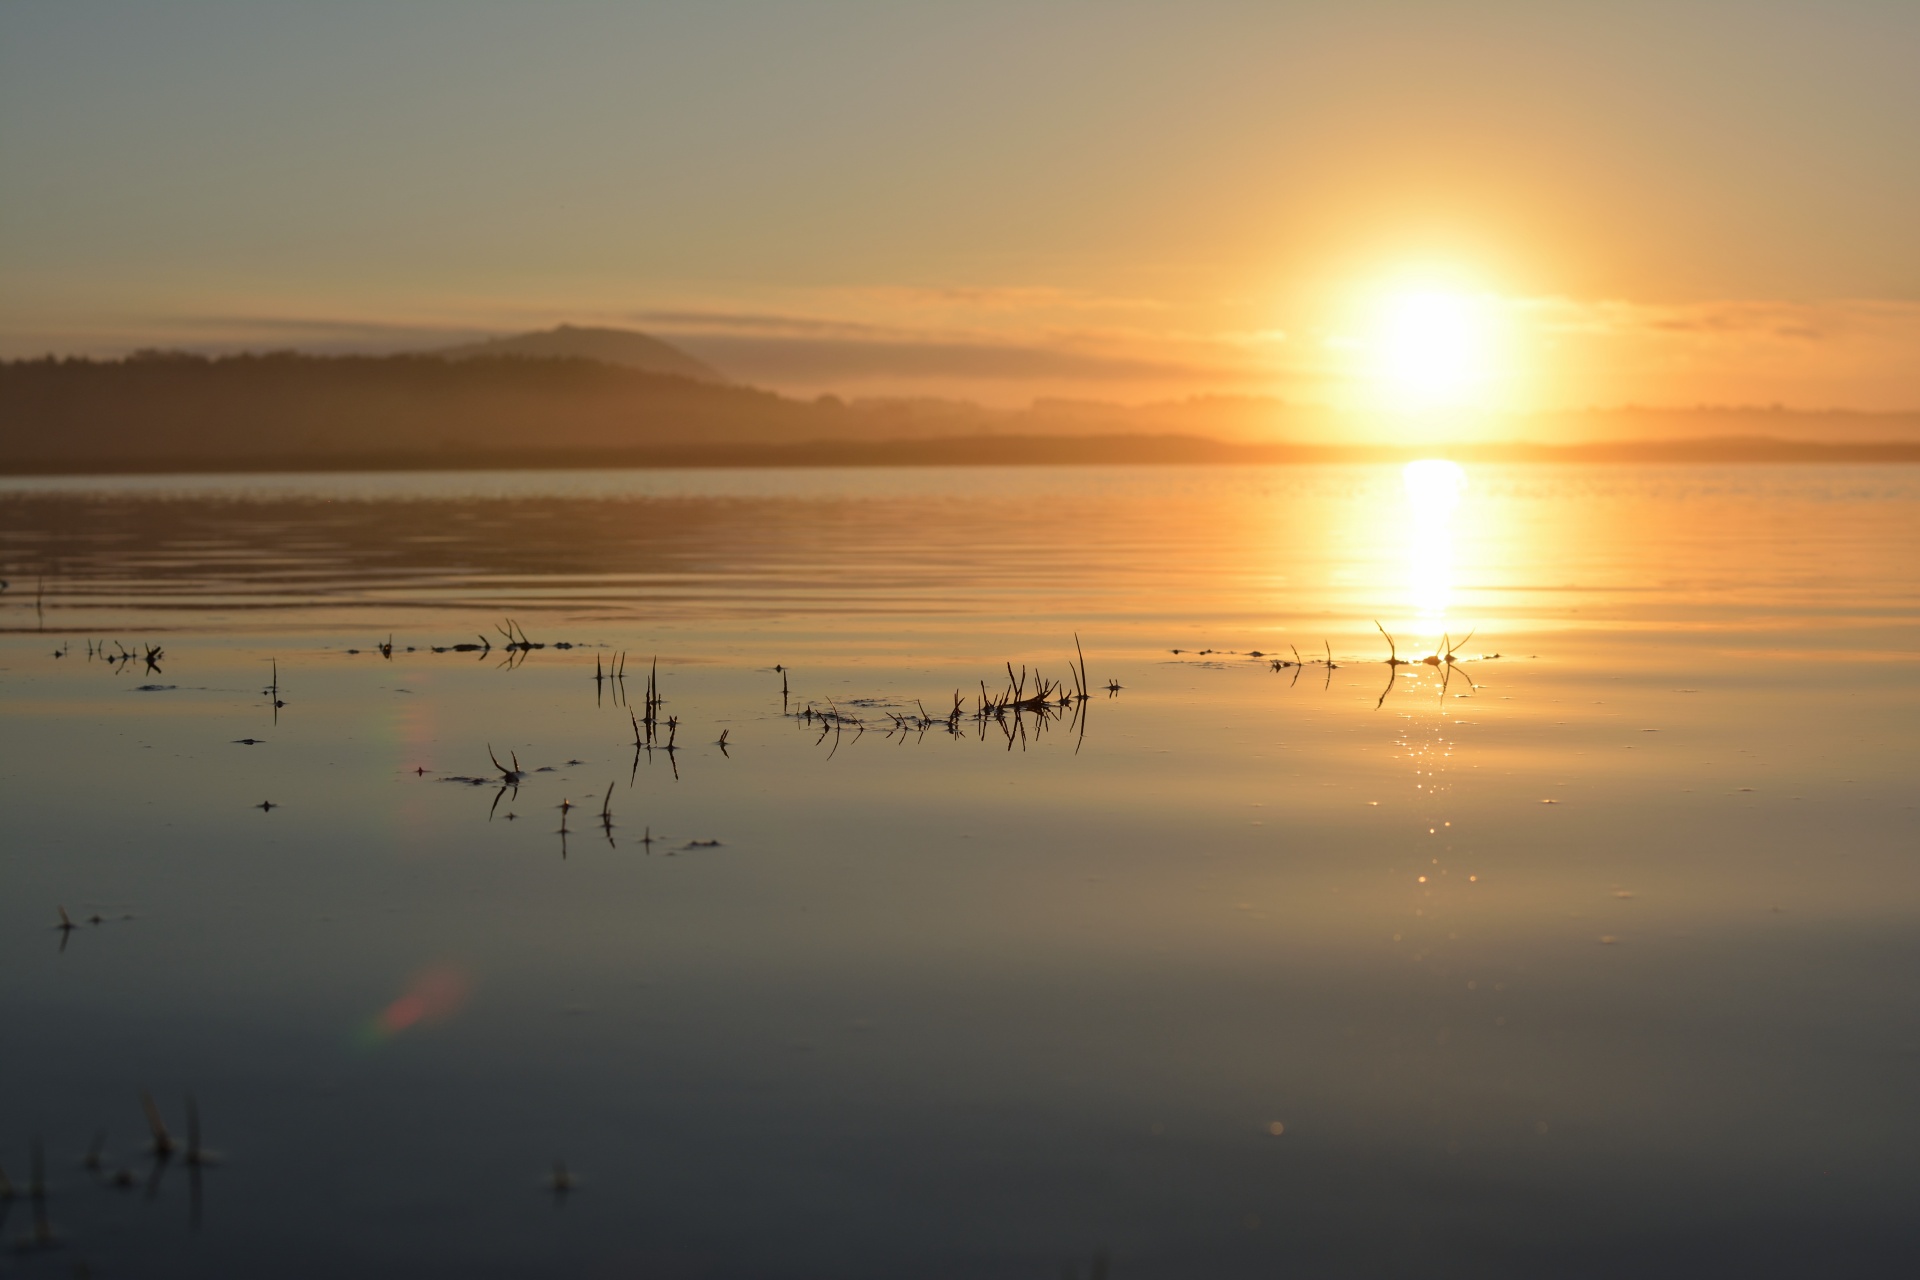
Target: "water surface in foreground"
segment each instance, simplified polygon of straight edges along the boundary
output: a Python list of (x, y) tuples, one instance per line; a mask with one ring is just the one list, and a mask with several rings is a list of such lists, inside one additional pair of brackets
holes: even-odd
[[(31, 1197), (0, 1203), (9, 1275), (104, 1275), (1054, 1276), (1108, 1257), (1111, 1276), (1893, 1274), (1920, 1261), (1909, 1205), (1920, 1166), (1920, 875), (1916, 877), (1920, 472), (1895, 470), (1485, 468), (657, 473), (12, 481), (0, 496), (4, 845), (0, 858), (0, 1168), (25, 1190), (34, 1140), (45, 1144), (44, 1249)], [(1023, 666), (1062, 679), (1079, 633), (1092, 697), (1042, 715), (974, 718)], [(149, 1155), (143, 1089), (184, 1144), (190, 1093), (218, 1165)], [(654, 655), (674, 752), (632, 746)], [(1380, 625), (1413, 660), (1450, 638), (1460, 665), (1389, 667)], [(543, 648), (502, 654), (505, 617)], [(502, 791), (488, 752), (526, 775)]]

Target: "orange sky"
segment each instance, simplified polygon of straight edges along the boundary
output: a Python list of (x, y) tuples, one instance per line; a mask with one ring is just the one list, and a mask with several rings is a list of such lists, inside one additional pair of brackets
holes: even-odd
[(1430, 392), (1487, 407), (1724, 403), (1920, 409), (1920, 168), (1909, 161), (1920, 104), (1920, 6), (1877, 0), (1610, 3), (766, 4), (435, 3), (283, 7), (77, 1), (0, 9), (0, 354), (112, 353), (143, 345), (392, 350), (567, 321), (639, 327), (680, 342), (739, 378), (799, 392), (943, 394), (1016, 405), (1041, 395), (1136, 401), (1216, 390), (1358, 407)]

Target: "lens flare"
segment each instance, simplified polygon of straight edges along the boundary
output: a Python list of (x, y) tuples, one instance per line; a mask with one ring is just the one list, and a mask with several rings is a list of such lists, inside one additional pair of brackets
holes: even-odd
[(470, 995), (471, 984), (466, 974), (452, 966), (438, 966), (421, 971), (413, 976), (404, 992), (362, 1026), (358, 1039), (363, 1046), (375, 1047), (416, 1026), (446, 1019), (463, 1007)]

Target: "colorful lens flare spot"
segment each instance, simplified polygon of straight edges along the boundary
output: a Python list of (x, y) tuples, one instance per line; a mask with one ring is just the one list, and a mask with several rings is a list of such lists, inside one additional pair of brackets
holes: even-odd
[(386, 1043), (403, 1032), (419, 1025), (441, 1021), (458, 1012), (469, 999), (471, 984), (466, 974), (451, 966), (438, 966), (420, 972), (411, 979), (406, 990), (372, 1018), (362, 1027), (358, 1039), (363, 1046), (373, 1047)]

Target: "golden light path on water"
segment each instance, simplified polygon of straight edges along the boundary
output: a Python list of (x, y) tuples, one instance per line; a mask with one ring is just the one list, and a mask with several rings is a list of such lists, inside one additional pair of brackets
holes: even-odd
[(1401, 473), (1405, 500), (1405, 539), (1408, 580), (1408, 601), (1422, 639), (1429, 630), (1437, 634), (1443, 629), (1454, 586), (1455, 561), (1453, 539), (1453, 519), (1469, 483), (1464, 468), (1448, 460), (1426, 459), (1408, 463)]

